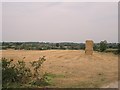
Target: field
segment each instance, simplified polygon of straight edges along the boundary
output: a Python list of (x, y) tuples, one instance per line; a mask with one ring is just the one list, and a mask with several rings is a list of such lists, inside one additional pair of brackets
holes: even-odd
[(53, 87), (76, 88), (90, 88), (101, 87), (110, 83), (114, 82), (118, 80), (118, 56), (111, 53), (107, 53), (93, 52), (95, 53), (91, 56), (87, 55), (86, 56), (83, 50), (44, 50), (42, 51), (38, 50), (3, 50), (2, 53), (2, 57), (4, 57), (10, 59), (14, 59), (14, 63), (15, 62), (18, 60), (23, 60), (23, 57), (25, 57), (24, 61), (29, 64), (27, 64), (30, 68), (29, 62), (36, 60), (38, 60), (40, 56), (45, 56), (46, 60), (43, 64), (42, 69), (42, 73), (47, 72), (48, 74), (49, 72), (52, 79), (51, 80), (51, 85), (46, 87)]

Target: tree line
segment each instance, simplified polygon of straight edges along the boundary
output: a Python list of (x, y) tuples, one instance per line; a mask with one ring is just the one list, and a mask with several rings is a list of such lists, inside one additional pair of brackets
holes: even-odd
[[(0, 49), (4, 50), (8, 49), (21, 50), (50, 50), (54, 49), (63, 50), (84, 50), (85, 48), (85, 43), (80, 43), (64, 42), (57, 43), (41, 42), (1, 42), (0, 45)], [(109, 52), (115, 52), (120, 50), (120, 44), (118, 43), (107, 43), (107, 42), (105, 39), (104, 41), (100, 41), (100, 43), (94, 43), (94, 48), (93, 46), (94, 51)]]

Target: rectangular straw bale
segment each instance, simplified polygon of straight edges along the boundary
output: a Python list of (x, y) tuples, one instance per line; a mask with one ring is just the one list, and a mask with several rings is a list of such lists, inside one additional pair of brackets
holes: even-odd
[(92, 55), (93, 53), (93, 41), (91, 40), (86, 40), (85, 51), (86, 54), (88, 55)]
[(86, 53), (84, 54), (88, 55), (92, 55), (93, 54), (93, 50), (87, 50), (85, 51)]

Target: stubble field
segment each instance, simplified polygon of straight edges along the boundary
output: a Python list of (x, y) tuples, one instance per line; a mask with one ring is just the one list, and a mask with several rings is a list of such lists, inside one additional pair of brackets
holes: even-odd
[[(3, 50), (2, 53), (2, 57), (4, 57), (8, 59), (13, 59), (15, 63), (18, 60), (24, 60), (27, 64), (29, 68), (30, 66), (29, 62), (37, 60), (42, 56), (45, 56), (46, 60), (43, 64), (41, 70), (42, 70), (41, 73), (42, 73), (46, 72), (51, 74), (53, 76), (51, 80), (51, 85), (47, 87), (54, 87), (73, 88), (94, 88), (101, 87), (108, 84), (118, 80), (118, 56), (111, 53), (106, 53), (94, 52), (94, 54), (92, 55), (85, 55), (84, 51), (82, 50), (47, 50), (43, 51), (37, 50)], [(25, 59), (22, 58), (26, 57), (25, 58)]]

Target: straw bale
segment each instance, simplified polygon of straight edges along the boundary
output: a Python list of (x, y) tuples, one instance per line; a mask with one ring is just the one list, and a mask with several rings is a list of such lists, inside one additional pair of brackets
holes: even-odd
[(93, 41), (91, 40), (86, 40), (85, 49), (86, 56), (87, 55), (92, 55), (93, 53)]

